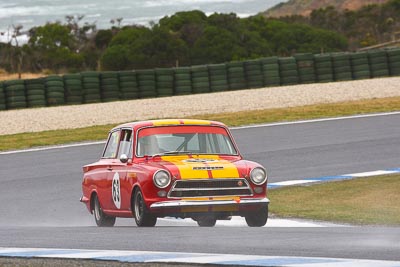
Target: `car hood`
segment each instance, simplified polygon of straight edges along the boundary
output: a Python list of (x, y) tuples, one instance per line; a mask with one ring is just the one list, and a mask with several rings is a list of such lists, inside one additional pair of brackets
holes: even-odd
[(238, 164), (238, 161), (233, 161), (224, 159), (217, 155), (204, 155), (188, 156), (163, 156), (157, 164), (161, 165), (170, 171), (172, 175), (178, 178), (183, 179), (198, 179), (221, 178), (236, 178), (240, 177), (241, 171), (240, 164)]

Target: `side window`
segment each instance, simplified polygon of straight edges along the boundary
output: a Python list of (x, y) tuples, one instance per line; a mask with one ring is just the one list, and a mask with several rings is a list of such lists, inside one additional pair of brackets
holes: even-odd
[(120, 131), (115, 131), (110, 134), (106, 147), (104, 151), (103, 158), (115, 158), (117, 154), (118, 144)]
[(236, 154), (236, 152), (232, 144), (227, 136), (221, 134), (217, 134), (219, 135), (216, 135), (216, 140), (220, 149), (220, 153), (227, 154)]
[(132, 146), (132, 130), (125, 129), (121, 131), (121, 135), (120, 140), (118, 152), (118, 157), (119, 159), (121, 155), (124, 154), (128, 156), (128, 158), (132, 158), (131, 154)]

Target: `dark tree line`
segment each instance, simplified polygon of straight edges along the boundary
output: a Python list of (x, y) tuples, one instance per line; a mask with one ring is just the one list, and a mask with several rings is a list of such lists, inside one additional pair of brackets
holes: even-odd
[[(33, 28), (29, 30), (29, 42), (18, 48), (23, 56), (21, 65), (22, 71), (38, 71), (49, 70), (56, 73), (63, 72), (75, 72), (87, 70), (119, 70), (182, 66), (216, 63), (272, 56), (287, 56), (297, 53), (313, 53), (343, 51), (348, 49), (347, 39), (340, 33), (336, 32), (332, 29), (324, 29), (299, 21), (292, 22), (288, 19), (268, 19), (260, 15), (247, 18), (240, 18), (233, 14), (214, 14), (207, 16), (201, 11), (180, 12), (163, 18), (157, 23), (152, 23), (149, 27), (134, 25), (121, 27), (121, 18), (108, 29), (98, 30), (95, 25), (86, 23), (81, 27), (83, 16), (68, 16), (66, 23), (56, 22)], [(15, 65), (6, 57), (15, 46), (8, 44), (0, 44), (0, 67), (12, 71), (16, 71)]]
[(313, 27), (317, 27), (336, 32), (345, 36), (349, 40), (349, 50), (356, 50), (360, 48), (374, 45), (390, 41), (394, 38), (400, 39), (400, 0), (391, 0), (384, 4), (380, 5), (376, 4), (372, 5), (367, 5), (356, 11), (345, 10), (343, 11), (335, 9), (333, 6), (312, 11), (309, 17), (297, 16), (282, 17), (280, 19), (289, 23), (303, 23)]
[(248, 18), (240, 18), (233, 14), (214, 14), (207, 17), (202, 11), (191, 11), (189, 12), (179, 12), (169, 17), (164, 17), (150, 28), (135, 26), (121, 28), (112, 38), (101, 56), (101, 66), (105, 69), (115, 70), (124, 69), (161, 67), (171, 67), (178, 64), (182, 66), (225, 62), (271, 56), (275, 55), (286, 56), (296, 53), (307, 52), (319, 53), (321, 51), (342, 51), (347, 49), (347, 41), (343, 36), (332, 31), (325, 30), (304, 24), (283, 22), (283, 21), (268, 19), (261, 16), (255, 16)]

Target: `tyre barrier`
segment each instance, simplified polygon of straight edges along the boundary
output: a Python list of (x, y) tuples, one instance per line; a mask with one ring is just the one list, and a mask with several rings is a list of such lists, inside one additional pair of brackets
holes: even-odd
[(47, 105), (46, 94), (46, 90), (45, 79), (41, 78), (37, 78), (39, 79), (31, 79), (25, 80), (25, 85), (27, 102), (27, 106), (30, 107), (44, 107)]
[(174, 70), (169, 68), (157, 68), (156, 70), (155, 68), (156, 82), (157, 94), (159, 97), (172, 96), (174, 93)]
[(299, 80), (299, 82), (303, 84), (310, 83), (315, 83), (316, 81), (316, 76), (314, 64), (314, 55), (310, 53), (306, 53), (308, 54), (297, 54), (293, 56), (296, 60), (298, 72)]
[(46, 95), (47, 105), (50, 106), (56, 106), (65, 104), (64, 84), (63, 79), (61, 76), (53, 75), (45, 78)]
[(350, 55), (351, 66), (352, 72), (352, 77), (354, 80), (371, 78), (371, 74), (369, 62), (368, 57), (368, 53), (366, 52), (357, 52), (359, 53), (354, 53)]
[(83, 98), (83, 87), (82, 76), (79, 74), (65, 74), (67, 75), (63, 75), (65, 94), (65, 103), (71, 105), (81, 104), (84, 103)]
[(365, 52), (347, 53), (314, 54), (297, 54), (292, 57), (271, 57), (242, 61), (186, 67), (168, 68), (162, 68), (113, 72), (101, 72), (89, 71), (76, 74), (52, 75), (44, 78), (21, 80), (13, 80), (0, 82), (0, 110), (73, 104), (93, 103), (144, 98), (226, 91), (304, 83), (342, 81), (394, 76), (400, 76), (400, 48), (392, 48)]
[(101, 72), (100, 75), (100, 90), (101, 98), (102, 102), (109, 102), (116, 101), (120, 100), (120, 92), (118, 74), (117, 72)]
[(12, 80), (8, 81), (4, 81), (4, 89), (6, 104), (7, 109), (13, 109), (26, 108), (27, 104), (25, 92), (25, 84), (23, 80)]
[(278, 58), (281, 81), (281, 85), (291, 85), (298, 84), (299, 82), (298, 70), (296, 60), (294, 57), (287, 57), (283, 58)]
[(279, 70), (279, 64), (278, 57), (271, 57), (267, 58), (264, 58), (260, 59), (263, 77), (263, 82), (264, 86), (268, 87), (273, 86), (279, 86), (281, 83), (281, 78)]
[(229, 89), (229, 85), (226, 64), (210, 64), (209, 66), (208, 64), (208, 69), (210, 85), (210, 91), (213, 92), (217, 92), (226, 91)]
[(230, 62), (226, 64), (227, 68), (228, 81), (229, 89), (232, 90), (239, 90), (244, 89), (247, 87), (246, 80), (245, 76), (244, 63), (240, 61), (236, 61), (234, 62)]
[(209, 76), (208, 69), (206, 65), (201, 65), (199, 66), (192, 66), (191, 68), (192, 88), (192, 92), (196, 94), (199, 93), (206, 93), (210, 92), (210, 81)]
[(244, 64), (245, 77), (247, 84), (247, 88), (262, 88), (264, 85), (264, 80), (263, 73), (262, 64), (260, 60), (252, 60), (248, 61), (245, 61)]
[(350, 58), (350, 54), (346, 53), (335, 53), (337, 54), (332, 54), (333, 70), (334, 78), (335, 81), (348, 81), (353, 79), (352, 76), (351, 65)]
[(139, 97), (139, 87), (137, 79), (137, 75), (135, 71), (121, 71), (117, 73), (119, 74), (118, 75), (120, 94), (120, 98), (121, 100), (125, 100), (138, 99)]
[(399, 76), (400, 74), (400, 49), (393, 49), (387, 51), (388, 61), (390, 72), (390, 76)]
[(382, 51), (372, 51), (368, 52), (369, 63), (371, 71), (371, 77), (374, 78), (381, 77), (385, 77), (389, 76), (389, 70), (388, 59), (386, 51), (380, 50)]
[(180, 67), (174, 69), (174, 94), (177, 95), (182, 95), (191, 94), (192, 92), (192, 88), (191, 71), (190, 67)]
[(328, 82), (334, 82), (333, 67), (332, 59), (331, 55), (327, 54), (317, 54), (319, 55), (315, 55), (314, 60), (315, 58), (315, 63), (316, 81), (321, 83)]
[(83, 103), (96, 103), (101, 102), (100, 83), (100, 74), (97, 72), (85, 72), (81, 73), (82, 78), (83, 94)]
[(155, 71), (151, 69), (149, 70), (137, 70), (136, 72), (138, 81), (139, 89), (139, 98), (150, 98), (157, 97), (156, 82)]
[(6, 98), (4, 90), (4, 83), (2, 82), (0, 82), (0, 110), (5, 110), (7, 109), (6, 102)]

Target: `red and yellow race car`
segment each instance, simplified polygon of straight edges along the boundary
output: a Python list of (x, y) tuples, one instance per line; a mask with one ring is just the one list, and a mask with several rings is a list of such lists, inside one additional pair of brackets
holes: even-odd
[(113, 226), (117, 217), (134, 217), (137, 226), (155, 226), (158, 217), (192, 218), (201, 226), (214, 226), (217, 220), (228, 219), (232, 216), (243, 216), (249, 226), (264, 226), (268, 220), (267, 175), (265, 168), (255, 162), (243, 160), (228, 128), (220, 122), (199, 120), (178, 120), (159, 120), (136, 122), (119, 125), (111, 130), (101, 158), (98, 162), (84, 166), (82, 187), (83, 195), (80, 201), (86, 204), (88, 210), (93, 213), (97, 226)]

